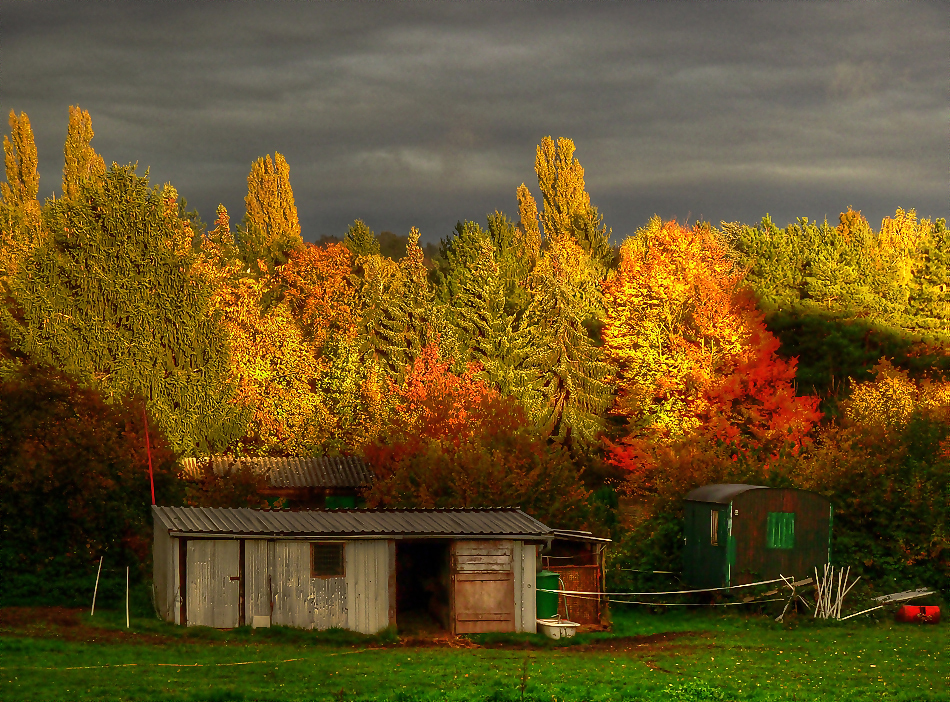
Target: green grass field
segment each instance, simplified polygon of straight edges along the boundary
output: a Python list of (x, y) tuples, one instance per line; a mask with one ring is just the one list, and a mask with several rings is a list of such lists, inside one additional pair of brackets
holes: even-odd
[(950, 668), (947, 625), (898, 625), (887, 619), (831, 623), (800, 617), (782, 625), (765, 616), (695, 612), (652, 615), (639, 612), (615, 612), (613, 632), (580, 635), (568, 645), (557, 645), (537, 635), (486, 635), (453, 642), (406, 642), (393, 634), (368, 638), (342, 631), (318, 633), (285, 629), (221, 631), (177, 628), (149, 618), (134, 618), (130, 632), (125, 631), (124, 612), (98, 612), (94, 619), (74, 611), (39, 622), (27, 612), (0, 618), (0, 700), (404, 700), (473, 700), (551, 702), (662, 700), (685, 702), (704, 700), (801, 700), (815, 701), (950, 700)]

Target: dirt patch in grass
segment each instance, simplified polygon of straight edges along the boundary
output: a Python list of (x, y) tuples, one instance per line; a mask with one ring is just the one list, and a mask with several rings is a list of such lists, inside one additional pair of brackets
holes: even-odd
[(55, 638), (69, 641), (82, 642), (160, 644), (176, 641), (176, 639), (155, 634), (148, 634), (90, 626), (83, 622), (81, 615), (85, 610), (76, 608), (52, 607), (0, 607), (0, 634), (36, 638)]

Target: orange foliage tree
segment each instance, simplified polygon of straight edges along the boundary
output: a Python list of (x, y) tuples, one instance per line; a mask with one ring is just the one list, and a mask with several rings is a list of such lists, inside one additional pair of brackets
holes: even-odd
[[(608, 461), (628, 471), (634, 488), (654, 489), (659, 452), (672, 445), (696, 440), (735, 447), (742, 452), (753, 451), (768, 458), (788, 449), (796, 452), (820, 417), (817, 397), (796, 397), (794, 389), (795, 361), (777, 357), (778, 342), (768, 330), (753, 300), (741, 287), (743, 272), (734, 265), (728, 249), (708, 226), (685, 227), (655, 218), (622, 246), (619, 274), (604, 284), (607, 315), (603, 332), (605, 353), (619, 369), (616, 378), (617, 398), (612, 413), (625, 421), (624, 436), (618, 443), (608, 442)], [(703, 481), (701, 475), (685, 482)]]
[(588, 492), (583, 486), (578, 471), (563, 448), (549, 444), (532, 432), (522, 406), (511, 397), (503, 397), (476, 377), (480, 367), (473, 363), (460, 375), (451, 372), (451, 361), (440, 359), (437, 344), (428, 345), (412, 365), (403, 384), (392, 387), (394, 407), (390, 436), (365, 446), (364, 455), (377, 476), (365, 496), (369, 507), (493, 507), (518, 506), (548, 524), (566, 527), (584, 526), (589, 521)]

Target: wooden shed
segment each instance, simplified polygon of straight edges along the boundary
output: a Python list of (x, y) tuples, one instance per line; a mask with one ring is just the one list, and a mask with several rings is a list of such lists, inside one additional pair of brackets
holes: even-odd
[(828, 499), (816, 493), (802, 490), (742, 484), (712, 484), (691, 491), (686, 497), (684, 509), (684, 581), (695, 588), (723, 587), (774, 579), (780, 575), (804, 578), (829, 561), (833, 507)]
[(536, 576), (539, 548), (549, 544), (557, 532), (518, 509), (373, 510), (333, 510), (277, 511), (241, 509), (154, 507), (154, 579), (158, 609), (167, 622), (221, 628), (280, 625), (314, 629), (341, 627), (369, 634), (420, 617), (453, 634), (498, 631), (536, 631)]

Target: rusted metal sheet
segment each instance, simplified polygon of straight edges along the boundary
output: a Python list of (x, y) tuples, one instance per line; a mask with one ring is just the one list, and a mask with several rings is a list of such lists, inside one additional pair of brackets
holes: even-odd
[(452, 592), (453, 628), (455, 634), (470, 633), (515, 631), (515, 608), (514, 575), (512, 568), (513, 541), (505, 540), (457, 541), (452, 544)]
[(191, 626), (207, 626), (217, 628), (232, 628), (238, 626), (240, 617), (239, 602), (241, 573), (239, 567), (240, 544), (234, 540), (190, 540), (187, 545), (187, 624)]
[[(558, 573), (561, 580), (561, 589), (578, 592), (592, 592), (599, 594), (602, 590), (600, 565), (572, 565), (570, 566), (547, 566), (550, 571)], [(601, 599), (597, 596), (580, 596), (562, 595), (559, 599), (559, 615), (563, 618), (581, 624), (600, 624)]]
[(346, 628), (366, 634), (373, 634), (389, 626), (389, 578), (391, 570), (389, 541), (379, 540), (353, 541), (346, 544), (345, 550), (346, 568), (346, 597), (347, 615)]
[(487, 509), (391, 510), (338, 510), (272, 511), (247, 509), (156, 507), (152, 514), (174, 535), (219, 535), (328, 537), (341, 536), (374, 536), (445, 537), (464, 536), (545, 538), (553, 532), (549, 527), (518, 509), (510, 508)]

